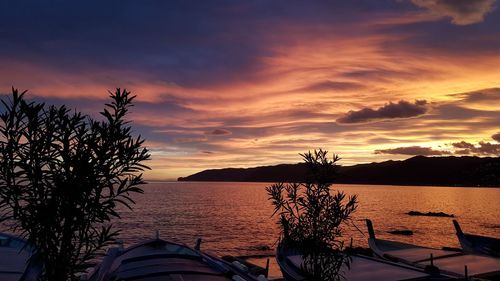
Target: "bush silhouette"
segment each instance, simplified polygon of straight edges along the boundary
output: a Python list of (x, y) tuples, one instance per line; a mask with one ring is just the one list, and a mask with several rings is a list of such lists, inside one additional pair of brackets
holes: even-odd
[(302, 273), (306, 279), (315, 281), (338, 280), (342, 277), (341, 266), (350, 262), (349, 258), (343, 251), (343, 243), (339, 238), (342, 234), (342, 224), (349, 220), (357, 207), (357, 195), (347, 197), (342, 191), (332, 192), (331, 187), (336, 174), (336, 162), (340, 159), (335, 154), (332, 160), (327, 159), (328, 151), (320, 150), (301, 154), (309, 172), (305, 183), (277, 183), (266, 188), (274, 207), (274, 214), (279, 216), (278, 224), (280, 228), (280, 247), (287, 247), (295, 250), (302, 254), (303, 259), (302, 268)]
[(44, 263), (42, 280), (58, 281), (77, 280), (79, 274), (88, 267), (90, 261), (103, 253), (104, 248), (114, 242), (118, 232), (112, 228), (111, 219), (119, 216), (116, 209), (121, 204), (129, 208), (134, 202), (130, 196), (134, 193), (142, 193), (140, 185), (144, 183), (141, 171), (149, 168), (141, 163), (150, 157), (147, 149), (143, 147), (144, 140), (140, 136), (133, 138), (126, 116), (134, 98), (128, 91), (118, 89), (110, 95), (111, 101), (101, 113), (103, 120), (99, 121), (65, 107), (47, 106), (43, 103), (27, 101), (24, 96), (25, 92), (20, 93), (13, 88), (11, 99), (2, 101), (4, 108), (0, 117), (0, 220), (7, 220), (12, 228), (37, 248), (35, 257)]

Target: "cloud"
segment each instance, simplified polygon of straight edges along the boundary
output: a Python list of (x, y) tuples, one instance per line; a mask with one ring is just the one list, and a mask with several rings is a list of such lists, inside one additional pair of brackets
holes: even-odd
[[(253, 166), (298, 161), (297, 153), (316, 147), (330, 148), (343, 155), (345, 164), (401, 159), (402, 155), (372, 154), (377, 149), (418, 145), (448, 150), (436, 147), (437, 143), (448, 144), (450, 150), (457, 151), (450, 143), (463, 140), (496, 142), (489, 138), (500, 129), (500, 90), (485, 90), (461, 97), (449, 95), (500, 86), (500, 39), (497, 35), (500, 24), (500, 12), (488, 14), (484, 23), (466, 27), (450, 24), (447, 18), (414, 5), (410, 0), (315, 1), (291, 4), (285, 0), (232, 1), (228, 0), (200, 1), (195, 6), (189, 1), (147, 1), (146, 5), (129, 0), (99, 2), (94, 0), (83, 3), (62, 0), (55, 5), (30, 0), (26, 1), (0, 1), (0, 62), (0, 90), (9, 90), (12, 85), (29, 90), (30, 95), (50, 103), (67, 104), (90, 113), (101, 111), (109, 88), (126, 87), (139, 97), (130, 117), (135, 131), (155, 143), (154, 174), (172, 178), (188, 174), (194, 169), (237, 166)], [(384, 109), (391, 111), (400, 107), (399, 100), (406, 100), (420, 118), (399, 119), (395, 122), (369, 122), (373, 121), (416, 116), (410, 113), (390, 115), (378, 108), (391, 101)], [(331, 122), (340, 117), (357, 122), (362, 117), (364, 125), (348, 126)], [(430, 103), (420, 107), (413, 105), (415, 99), (425, 99)], [(357, 111), (367, 107), (365, 111), (346, 116), (349, 110)], [(210, 156), (200, 151), (215, 151)]]
[(408, 147), (402, 147), (387, 149), (379, 150), (375, 150), (375, 154), (388, 154), (409, 155), (419, 155), (428, 156), (447, 155), (451, 153), (448, 151), (435, 150), (429, 147), (414, 146), (410, 146)]
[(414, 4), (420, 7), (425, 8), (434, 13), (442, 16), (451, 17), (452, 19), (452, 23), (458, 25), (467, 25), (482, 22), (486, 14), (490, 12), (494, 7), (495, 0), (411, 0)]
[(466, 93), (457, 94), (456, 96), (464, 98), (463, 99), (463, 101), (476, 103), (479, 102), (496, 102), (500, 101), (500, 88), (492, 88), (488, 89), (484, 89), (477, 91)]
[(492, 139), (497, 140), (495, 141), (500, 142), (500, 132), (495, 134), (492, 136)]
[(380, 120), (403, 118), (407, 118), (414, 117), (422, 115), (427, 112), (427, 100), (416, 100), (413, 104), (407, 101), (402, 100), (397, 103), (393, 103), (391, 102), (377, 109), (365, 108), (358, 111), (350, 111), (341, 117), (336, 120), (336, 122), (342, 124), (365, 123)]
[(452, 146), (456, 148), (465, 149), (470, 149), (474, 148), (474, 145), (470, 143), (463, 141), (456, 143), (452, 143)]
[(232, 134), (232, 132), (224, 129), (216, 129), (212, 131), (208, 134), (213, 135), (219, 136), (222, 135), (228, 135)]
[(479, 143), (475, 150), (474, 151), (475, 153), (485, 155), (491, 155), (500, 156), (500, 144), (493, 144), (489, 142), (479, 142)]
[(465, 107), (473, 109), (483, 110), (498, 111), (498, 103), (500, 103), (500, 88), (490, 88), (486, 89), (481, 89), (481, 90), (449, 95), (452, 97), (461, 99), (460, 105)]
[(452, 146), (461, 150), (455, 150), (455, 154), (463, 155), (472, 154), (483, 156), (500, 156), (500, 144), (496, 144), (482, 141), (477, 144), (473, 144), (465, 141), (463, 141), (456, 143), (452, 143)]

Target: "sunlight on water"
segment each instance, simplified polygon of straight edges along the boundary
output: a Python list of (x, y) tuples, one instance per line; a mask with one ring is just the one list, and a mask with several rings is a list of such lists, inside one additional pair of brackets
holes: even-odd
[[(243, 255), (268, 254), (273, 252), (278, 235), (275, 219), (271, 218), (272, 210), (265, 189), (266, 183), (225, 183), (203, 182), (171, 182), (167, 183), (151, 183), (144, 186), (145, 194), (135, 196), (137, 203), (133, 211), (121, 211), (122, 219), (116, 222), (116, 226), (123, 229), (122, 238), (126, 245), (154, 236), (158, 229), (161, 237), (193, 245), (198, 237), (203, 237), (202, 248), (220, 255)], [(432, 217), (414, 217), (404, 214), (412, 210), (426, 212), (430, 211), (454, 214), (465, 232), (500, 237), (500, 189), (489, 188), (422, 187), (351, 185), (334, 185), (349, 194), (358, 194), (360, 203), (353, 222), (361, 232), (352, 226), (346, 227), (346, 241), (352, 236), (355, 246), (367, 246), (367, 234), (364, 219), (369, 217), (373, 221), (378, 237), (436, 247), (448, 246), (455, 247), (459, 246), (452, 223), (452, 218)], [(399, 236), (386, 233), (395, 229), (409, 229), (414, 231), (414, 236)]]

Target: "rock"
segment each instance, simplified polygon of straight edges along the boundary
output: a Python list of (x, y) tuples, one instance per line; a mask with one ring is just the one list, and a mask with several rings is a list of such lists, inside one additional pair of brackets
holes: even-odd
[(404, 235), (408, 236), (413, 235), (413, 231), (409, 230), (391, 230), (393, 231), (388, 231), (388, 233), (396, 235)]
[(452, 214), (447, 214), (443, 212), (430, 212), (424, 213), (417, 211), (411, 211), (407, 213), (407, 214), (411, 216), (424, 216), (441, 217), (456, 217)]
[(500, 225), (490, 224), (489, 225), (487, 224), (483, 226), (487, 227), (485, 228), (499, 229), (500, 227)]

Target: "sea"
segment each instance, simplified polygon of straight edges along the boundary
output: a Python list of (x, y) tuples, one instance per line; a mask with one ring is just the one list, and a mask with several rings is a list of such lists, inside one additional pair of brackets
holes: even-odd
[[(240, 256), (264, 256), (273, 254), (279, 235), (279, 229), (276, 223), (278, 217), (273, 217), (273, 208), (265, 188), (273, 183), (215, 182), (151, 182), (143, 186), (144, 193), (132, 196), (136, 202), (132, 210), (121, 208), (120, 212), (121, 218), (114, 221), (116, 228), (122, 229), (121, 239), (126, 246), (156, 236), (193, 246), (198, 238), (202, 239), (202, 250), (221, 256), (227, 255)], [(372, 219), (377, 238), (387, 239), (433, 247), (459, 247), (452, 221), (454, 219), (458, 220), (464, 232), (496, 237), (500, 237), (500, 188), (456, 187), (407, 186), (333, 184), (332, 189), (342, 191), (349, 195), (358, 195), (358, 208), (349, 223), (343, 226), (345, 244), (362, 247), (367, 247), (368, 234), (365, 219)], [(406, 213), (411, 211), (430, 212), (442, 212), (454, 215), (454, 218), (440, 217), (411, 216)], [(413, 235), (407, 236), (390, 234), (389, 230), (413, 230)], [(274, 266), (271, 273), (279, 276), (279, 270)], [(257, 263), (262, 262), (262, 258), (256, 258)]]

